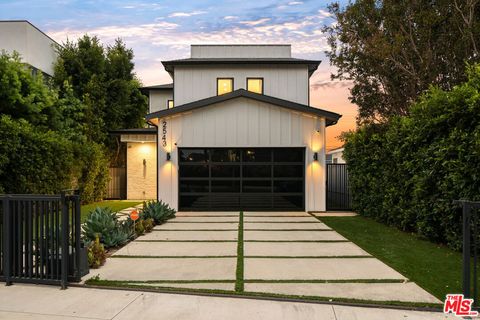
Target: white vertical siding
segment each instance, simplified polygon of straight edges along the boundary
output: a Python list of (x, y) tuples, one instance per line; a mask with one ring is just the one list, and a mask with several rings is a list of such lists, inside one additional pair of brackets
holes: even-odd
[(191, 45), (191, 57), (194, 58), (291, 58), (291, 45)]
[(214, 96), (217, 94), (217, 78), (234, 78), (234, 89), (246, 89), (246, 79), (249, 77), (259, 77), (264, 78), (264, 94), (275, 97), (299, 103), (308, 105), (309, 83), (308, 69), (306, 65), (218, 65), (210, 66), (176, 66), (174, 73), (175, 85), (174, 89), (175, 105), (180, 105), (194, 101)]
[(173, 100), (173, 90), (150, 90), (149, 93), (149, 112), (152, 113), (160, 110), (167, 109), (167, 101), (169, 100)]
[[(325, 211), (325, 123), (324, 119), (246, 98), (237, 98), (190, 112), (159, 120), (159, 146), (158, 150), (159, 164), (159, 174), (158, 179), (159, 197), (170, 204), (173, 208), (178, 208), (178, 148), (187, 147), (305, 147), (306, 151), (305, 165), (306, 171), (306, 179), (305, 183), (306, 197), (305, 207), (307, 211)], [(167, 147), (162, 147), (162, 120), (167, 121)], [(319, 152), (319, 161), (313, 161), (313, 152)], [(166, 152), (171, 152), (171, 162), (166, 162)]]

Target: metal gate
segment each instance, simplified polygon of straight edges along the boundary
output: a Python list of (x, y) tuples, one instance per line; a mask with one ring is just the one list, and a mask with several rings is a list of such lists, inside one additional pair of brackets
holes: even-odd
[(109, 167), (109, 181), (107, 189), (107, 199), (126, 199), (126, 167)]
[(65, 288), (69, 281), (80, 281), (80, 277), (88, 273), (88, 265), (86, 259), (86, 249), (81, 246), (80, 195), (76, 192), (68, 195), (64, 192), (59, 195), (0, 195), (1, 204), (0, 209), (0, 281), (5, 281), (7, 285), (16, 282), (58, 284)]
[(327, 164), (326, 192), (326, 209), (333, 211), (348, 210), (352, 210), (352, 205), (351, 195), (348, 177), (348, 170), (346, 164)]

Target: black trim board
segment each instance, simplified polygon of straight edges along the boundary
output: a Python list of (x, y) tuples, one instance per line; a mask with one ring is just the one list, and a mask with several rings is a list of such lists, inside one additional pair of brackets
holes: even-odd
[(112, 135), (130, 134), (134, 134), (153, 135), (157, 135), (158, 131), (158, 129), (154, 127), (150, 127), (152, 128), (141, 128), (125, 129), (111, 130), (108, 132)]
[(215, 96), (174, 107), (175, 108), (164, 110), (160, 110), (146, 115), (146, 119), (149, 120), (163, 117), (185, 112), (187, 112), (214, 104), (241, 97), (247, 98), (289, 109), (300, 112), (302, 112), (319, 116), (326, 118), (326, 126), (335, 125), (341, 117), (341, 115), (336, 113), (317, 108), (312, 107), (294, 102), (256, 93), (250, 92), (244, 89), (239, 89), (229, 93), (218, 96)]
[(276, 64), (299, 65), (305, 65), (308, 67), (309, 75), (310, 77), (317, 69), (321, 62), (320, 60), (311, 60), (292, 58), (188, 58), (184, 59), (179, 59), (175, 60), (163, 61), (162, 62), (166, 71), (173, 74), (174, 67), (178, 65), (248, 65), (252, 64), (257, 65), (267, 64), (269, 65)]

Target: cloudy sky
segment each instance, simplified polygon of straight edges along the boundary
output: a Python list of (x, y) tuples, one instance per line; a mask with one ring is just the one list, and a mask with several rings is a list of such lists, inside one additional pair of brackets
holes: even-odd
[(190, 44), (213, 44), (226, 43), (233, 44), (272, 43), (291, 44), (293, 56), (299, 58), (322, 60), (322, 64), (311, 79), (311, 105), (340, 113), (344, 116), (337, 125), (329, 128), (327, 132), (327, 147), (332, 148), (341, 145), (336, 138), (341, 132), (355, 127), (356, 107), (349, 102), (348, 97), (349, 82), (330, 81), (330, 74), (334, 70), (323, 52), (327, 49), (326, 36), (321, 32), (321, 27), (335, 22), (328, 12), (327, 6), (330, 1), (319, 0), (303, 1), (288, 0), (272, 1), (229, 0), (221, 1), (168, 0), (164, 1), (129, 0), (78, 1), (68, 0), (46, 1), (0, 0), (0, 20), (26, 19), (60, 43), (68, 39), (73, 40), (86, 33), (97, 36), (106, 44), (112, 43), (115, 38), (120, 37), (134, 50), (137, 75), (144, 85), (151, 85), (171, 82), (160, 61), (188, 57)]

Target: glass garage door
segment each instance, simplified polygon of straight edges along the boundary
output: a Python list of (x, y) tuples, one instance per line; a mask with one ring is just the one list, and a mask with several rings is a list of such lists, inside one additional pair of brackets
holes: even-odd
[(215, 210), (219, 211), (246, 210), (258, 211), (277, 210), (304, 210), (304, 160), (305, 148), (239, 148), (235, 149), (225, 148), (180, 148), (179, 153), (179, 210)]

